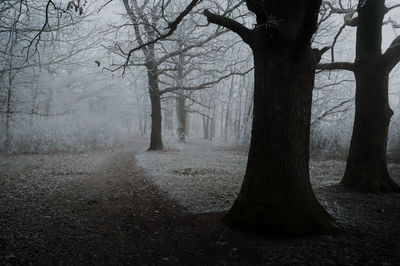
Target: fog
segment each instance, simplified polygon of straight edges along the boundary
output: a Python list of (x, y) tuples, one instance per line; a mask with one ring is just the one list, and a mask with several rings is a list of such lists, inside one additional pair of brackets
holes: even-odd
[(149, 265), (399, 265), (400, 139), (400, 6), (399, 1), (367, 0), (245, 0), (40, 0), (36, 1), (2, 0), (0, 4), (0, 264), (9, 265)]
[[(23, 4), (20, 12), (15, 1), (6, 1), (2, 4), (1, 59), (1, 151), (9, 153), (44, 153), (60, 151), (72, 152), (111, 147), (125, 144), (137, 134), (149, 136), (151, 128), (151, 109), (148, 94), (148, 79), (144, 64), (146, 59), (142, 51), (135, 51), (126, 66), (127, 51), (141, 44), (121, 1), (90, 1), (83, 7), (81, 13), (70, 10), (65, 12), (51, 8), (49, 14), (49, 22), (40, 33), (45, 17), (45, 1), (32, 3), (33, 7)], [(189, 16), (169, 38), (154, 44), (155, 60), (171, 56), (159, 65), (161, 73), (158, 78), (160, 90), (169, 88), (173, 90), (162, 95), (162, 135), (169, 146), (178, 140), (178, 128), (180, 124), (178, 117), (177, 100), (180, 95), (185, 98), (186, 121), (185, 130), (186, 139), (204, 137), (214, 141), (248, 145), (250, 135), (253, 73), (228, 76), (233, 72), (243, 73), (252, 68), (253, 63), (250, 49), (232, 32), (216, 33), (221, 30), (212, 25), (208, 26), (204, 17), (199, 13), (206, 7), (224, 11), (224, 4), (206, 1)], [(322, 151), (344, 156), (349, 145), (353, 121), (355, 86), (353, 74), (345, 71), (326, 71), (317, 74), (313, 104), (311, 145), (314, 152)], [(396, 153), (400, 142), (398, 126), (399, 96), (398, 66), (390, 75), (390, 104), (395, 114), (391, 120), (389, 146), (389, 154)], [(342, 23), (342, 15), (333, 14), (321, 24), (314, 40), (314, 47), (330, 46)], [(346, 27), (337, 40), (334, 52), (335, 60), (354, 62), (355, 28)], [(398, 33), (395, 23), (387, 23), (383, 28), (383, 51), (387, 48)], [(238, 9), (232, 11), (230, 15), (250, 26), (255, 23), (254, 16), (247, 11), (244, 4)], [(185, 76), (178, 78), (176, 66), (179, 54), (183, 55)], [(179, 13), (184, 5), (177, 3), (167, 9), (170, 18)], [(139, 23), (137, 30), (141, 39), (147, 41), (145, 25)], [(386, 17), (389, 21), (398, 19), (399, 14), (395, 9)], [(162, 31), (166, 21), (157, 20), (155, 25)], [(323, 56), (322, 62), (331, 62), (331, 52)], [(66, 9), (67, 2), (57, 2), (57, 6)], [(199, 87), (194, 90), (178, 90), (177, 86), (190, 88)], [(179, 49), (189, 45), (194, 47), (179, 53)], [(150, 12), (149, 6), (144, 15)], [(209, 128), (203, 128), (209, 123)]]

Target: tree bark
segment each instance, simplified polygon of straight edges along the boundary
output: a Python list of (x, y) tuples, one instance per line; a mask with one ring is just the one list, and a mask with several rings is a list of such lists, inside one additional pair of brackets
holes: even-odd
[(153, 151), (158, 150), (163, 150), (164, 146), (162, 140), (162, 125), (161, 106), (160, 95), (158, 86), (157, 69), (155, 65), (148, 68), (149, 90), (151, 106), (151, 122), (150, 145), (148, 149), (149, 150)]
[(391, 116), (394, 114), (389, 105), (388, 94), (388, 85), (389, 75), (392, 66), (385, 64), (381, 50), (382, 36), (382, 23), (384, 15), (386, 11), (384, 1), (368, 1), (363, 4), (359, 4), (356, 49), (356, 59), (354, 65), (354, 71), (356, 82), (356, 104), (354, 125), (347, 162), (345, 173), (341, 183), (345, 186), (361, 192), (400, 192), (400, 186), (391, 179), (387, 167), (386, 155), (387, 151), (388, 132)]
[[(226, 27), (240, 35), (245, 42), (249, 44), (253, 51), (255, 72), (254, 105), (251, 142), (245, 176), (239, 195), (232, 207), (223, 219), (224, 223), (232, 228), (247, 231), (263, 232), (290, 235), (299, 235), (333, 233), (337, 231), (333, 219), (318, 202), (313, 192), (309, 179), (309, 141), (312, 93), (317, 58), (310, 46), (312, 35), (316, 29), (318, 12), (321, 1), (265, 1), (247, 0), (247, 5), (257, 16), (258, 24), (255, 29), (250, 30), (227, 18), (205, 12), (209, 21)], [(270, 27), (265, 25), (266, 19), (275, 14), (280, 22)]]
[(314, 79), (315, 64), (313, 60), (311, 50), (308, 51), (303, 60), (294, 62), (282, 57), (283, 51), (268, 51), (262, 43), (256, 43), (253, 49), (255, 70), (254, 107), (251, 142), (245, 176), (240, 193), (233, 206), (225, 217), (224, 222), (231, 227), (248, 231), (278, 233), (290, 235), (302, 235), (316, 233), (327, 233), (335, 231), (332, 225), (333, 220), (318, 202), (313, 193), (309, 179), (309, 140), (312, 94)]
[(356, 65), (355, 78), (356, 76), (356, 104), (355, 117), (353, 131), (345, 173), (341, 183), (345, 186), (363, 192), (400, 192), (399, 187), (391, 178), (388, 172), (386, 158), (388, 134), (390, 119), (393, 113), (389, 106), (388, 99), (388, 84), (389, 74), (385, 71), (381, 71), (375, 67), (368, 64)]

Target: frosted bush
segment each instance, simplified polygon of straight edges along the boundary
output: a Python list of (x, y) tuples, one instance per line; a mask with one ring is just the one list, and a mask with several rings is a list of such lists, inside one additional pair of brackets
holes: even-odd
[[(34, 117), (31, 121), (29, 117), (22, 118), (14, 117), (10, 126), (10, 146), (9, 153), (37, 153), (68, 152), (81, 152), (89, 150), (109, 148), (128, 143), (132, 136), (116, 116), (91, 114), (75, 114), (70, 115), (43, 117)], [(3, 144), (5, 140), (4, 133), (4, 128), (2, 134), (1, 143)], [(2, 152), (4, 152), (4, 145), (1, 144)]]

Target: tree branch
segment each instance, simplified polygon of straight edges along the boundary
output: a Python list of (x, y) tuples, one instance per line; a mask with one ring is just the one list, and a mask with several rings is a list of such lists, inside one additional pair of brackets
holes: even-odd
[(343, 70), (354, 71), (354, 63), (346, 62), (334, 62), (332, 63), (323, 63), (317, 64), (316, 69), (323, 70)]
[(389, 47), (383, 55), (383, 63), (388, 67), (390, 71), (395, 67), (400, 60), (400, 36), (397, 36), (393, 41)]
[(342, 102), (337, 105), (332, 107), (328, 110), (318, 116), (315, 120), (311, 122), (311, 126), (322, 120), (328, 116), (332, 115), (333, 114), (340, 113), (348, 111), (350, 107), (348, 107), (344, 109), (339, 109), (349, 103), (353, 102), (354, 100), (354, 98), (351, 99), (347, 100)]
[(249, 44), (251, 35), (251, 30), (247, 28), (238, 22), (232, 19), (220, 15), (214, 14), (210, 12), (206, 9), (203, 14), (207, 17), (208, 22), (211, 23), (227, 28), (232, 31), (236, 33), (242, 38), (245, 43)]
[(244, 72), (232, 72), (215, 80), (203, 83), (198, 86), (188, 87), (183, 87), (177, 86), (166, 88), (162, 90), (160, 90), (159, 94), (161, 95), (168, 92), (171, 92), (179, 90), (192, 91), (200, 90), (208, 88), (215, 84), (219, 83), (220, 82), (225, 79), (234, 75), (238, 75), (243, 76), (247, 74), (253, 70), (255, 68), (251, 68)]
[(316, 65), (317, 64), (320, 62), (322, 55), (330, 49), (332, 48), (330, 47), (326, 46), (328, 47), (324, 47), (321, 49), (314, 48), (313, 50), (314, 54), (314, 59), (315, 57), (314, 61)]
[(173, 22), (169, 23), (167, 28), (168, 30), (167, 32), (150, 41), (147, 42), (139, 45), (128, 52), (127, 57), (125, 63), (120, 67), (123, 67), (123, 76), (125, 71), (125, 70), (129, 63), (131, 57), (134, 52), (143, 49), (143, 48), (156, 43), (157, 42), (166, 38), (173, 34), (179, 24), (183, 19), (198, 3), (202, 1), (203, 0), (192, 0), (189, 5), (185, 8), (185, 10), (181, 12)]
[(387, 7), (385, 11), (387, 12), (385, 13), (387, 13), (396, 8), (400, 7), (400, 4), (397, 4), (390, 7)]

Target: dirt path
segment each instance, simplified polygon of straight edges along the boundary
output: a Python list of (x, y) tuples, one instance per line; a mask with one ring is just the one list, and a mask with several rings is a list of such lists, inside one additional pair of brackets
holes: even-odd
[(115, 152), (111, 151), (97, 152), (92, 154), (47, 156), (35, 155), (16, 156), (4, 158), (1, 166), (0, 249), (0, 264), (40, 264), (44, 265), (99, 264), (113, 265), (134, 263), (138, 264), (169, 260), (170, 246), (159, 232), (161, 230), (173, 230), (177, 210), (172, 203), (164, 200), (160, 192), (153, 188), (144, 180), (142, 171), (135, 167), (135, 151), (142, 147), (143, 142), (136, 142), (130, 148)]
[[(400, 265), (400, 253), (399, 206), (389, 202), (378, 208), (385, 208), (384, 213), (370, 207), (368, 199), (353, 204), (352, 194), (335, 187), (326, 188), (326, 201), (337, 200), (339, 204), (363, 210), (365, 217), (356, 222), (357, 227), (347, 229), (347, 233), (336, 237), (327, 236), (296, 239), (287, 239), (234, 232), (221, 225), (219, 221), (222, 214), (190, 214), (149, 182), (143, 170), (135, 166), (135, 155), (146, 143), (141, 140), (124, 149), (73, 155), (29, 155), (0, 158), (0, 265), (145, 265), (252, 265), (256, 264), (285, 265), (361, 265)], [(374, 223), (378, 218), (385, 226)], [(339, 193), (344, 199), (333, 198)], [(400, 203), (399, 197), (394, 197), (395, 203)]]

